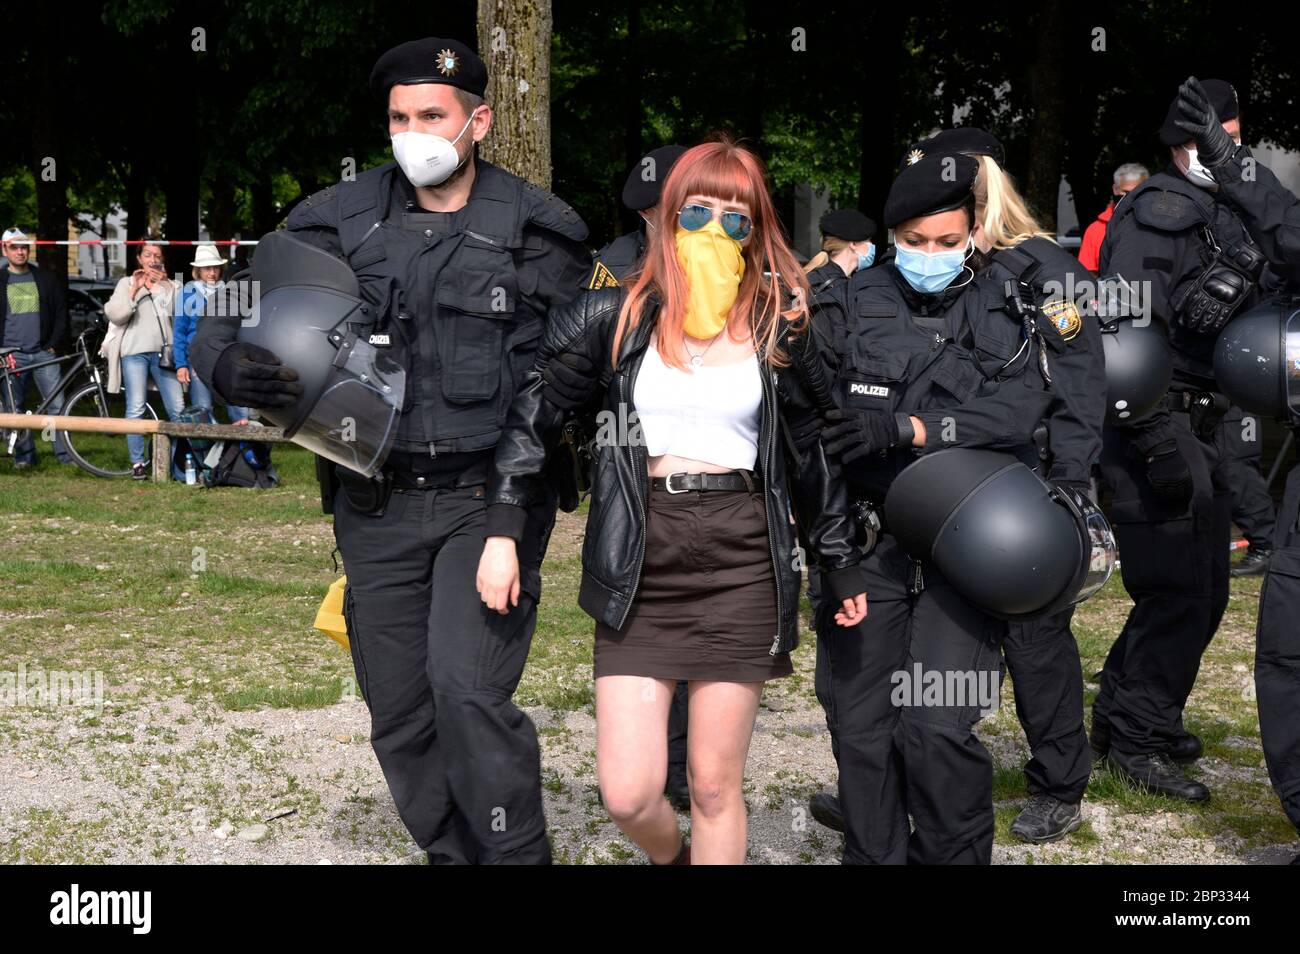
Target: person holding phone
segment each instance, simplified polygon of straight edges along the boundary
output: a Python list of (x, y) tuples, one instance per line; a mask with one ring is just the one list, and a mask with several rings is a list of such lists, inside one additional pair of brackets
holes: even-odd
[[(146, 238), (141, 240), (137, 256), (138, 269), (120, 280), (104, 309), (109, 322), (122, 329), (109, 351), (110, 366), (116, 361), (120, 366), (117, 373), (120, 386), (114, 389), (114, 375), (110, 370), (110, 391), (126, 388), (126, 419), (138, 419), (144, 416), (149, 378), (153, 379), (161, 395), (168, 417), (175, 421), (183, 411), (184, 397), (172, 356), (173, 339), (172, 318), (178, 283), (166, 277), (162, 246)], [(148, 462), (145, 456), (146, 442), (143, 435), (131, 434), (127, 439), (134, 479), (141, 480), (148, 478)]]

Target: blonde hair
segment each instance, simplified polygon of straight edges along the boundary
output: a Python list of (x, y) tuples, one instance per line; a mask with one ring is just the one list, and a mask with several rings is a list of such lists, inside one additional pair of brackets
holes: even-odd
[(825, 235), (822, 242), (821, 250), (804, 265), (805, 275), (823, 266), (829, 262), (831, 256), (849, 246), (850, 242), (837, 236)]
[(979, 172), (973, 189), (976, 203), (976, 218), (983, 228), (985, 239), (994, 250), (1014, 247), (1035, 236), (1055, 240), (1051, 233), (1041, 227), (1016, 189), (1011, 177), (988, 155), (975, 156), (979, 164)]

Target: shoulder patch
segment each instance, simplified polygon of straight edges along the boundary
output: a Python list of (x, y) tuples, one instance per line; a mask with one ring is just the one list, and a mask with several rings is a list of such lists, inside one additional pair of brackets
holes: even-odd
[(602, 262), (597, 261), (586, 287), (591, 290), (617, 286), (621, 284), (607, 266)]
[(1054, 326), (1062, 339), (1068, 341), (1076, 337), (1082, 326), (1082, 320), (1074, 301), (1067, 299), (1055, 299), (1043, 303), (1040, 307), (1040, 311)]
[(1133, 206), (1133, 213), (1139, 222), (1146, 226), (1164, 231), (1180, 231), (1191, 228), (1204, 222), (1204, 217), (1201, 211), (1189, 197), (1173, 191), (1152, 189), (1139, 196)]

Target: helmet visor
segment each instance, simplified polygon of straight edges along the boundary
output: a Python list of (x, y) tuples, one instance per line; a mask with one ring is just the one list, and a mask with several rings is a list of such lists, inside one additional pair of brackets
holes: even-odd
[(1087, 497), (1069, 488), (1059, 488), (1058, 498), (1074, 513), (1080, 524), (1084, 537), (1085, 557), (1087, 564), (1082, 583), (1072, 603), (1080, 603), (1088, 599), (1104, 586), (1112, 574), (1117, 556), (1117, 548), (1113, 532), (1102, 511)]
[(1287, 404), (1293, 420), (1300, 419), (1300, 310), (1296, 310), (1287, 320), (1283, 331), (1284, 369)]
[(383, 465), (391, 448), (404, 398), (405, 372), (398, 364), (363, 339), (349, 337), (340, 350), (331, 375), (313, 409), (291, 437), (293, 442), (367, 477), (373, 477)]

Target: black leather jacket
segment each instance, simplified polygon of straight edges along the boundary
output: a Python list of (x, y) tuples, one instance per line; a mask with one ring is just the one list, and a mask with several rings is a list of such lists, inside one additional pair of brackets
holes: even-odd
[[(756, 470), (765, 478), (764, 494), (780, 624), (769, 652), (776, 654), (791, 651), (798, 643), (798, 602), (801, 577), (792, 512), (808, 515), (802, 526), (832, 591), (842, 600), (863, 591), (855, 533), (837, 460), (827, 460), (820, 442), (796, 462), (779, 430), (812, 408), (793, 369), (772, 369), (760, 357), (763, 391)], [(555, 356), (565, 352), (585, 354), (600, 371), (605, 391), (602, 406), (622, 422), (632, 418), (634, 385), (655, 323), (655, 306), (651, 302), (641, 322), (623, 341), (617, 367), (611, 367), (612, 341), (624, 289), (617, 287), (585, 291), (568, 304), (552, 309), (534, 368), (521, 381), (497, 447), (489, 494), (488, 535), (518, 536), (525, 507), (538, 494), (547, 448), (556, 443), (564, 414), (544, 398), (541, 369)], [(593, 617), (618, 630), (625, 624), (638, 588), (645, 551), (645, 519), (648, 497), (648, 456), (643, 442), (623, 441), (598, 447), (583, 552), (583, 573), (578, 604)]]

